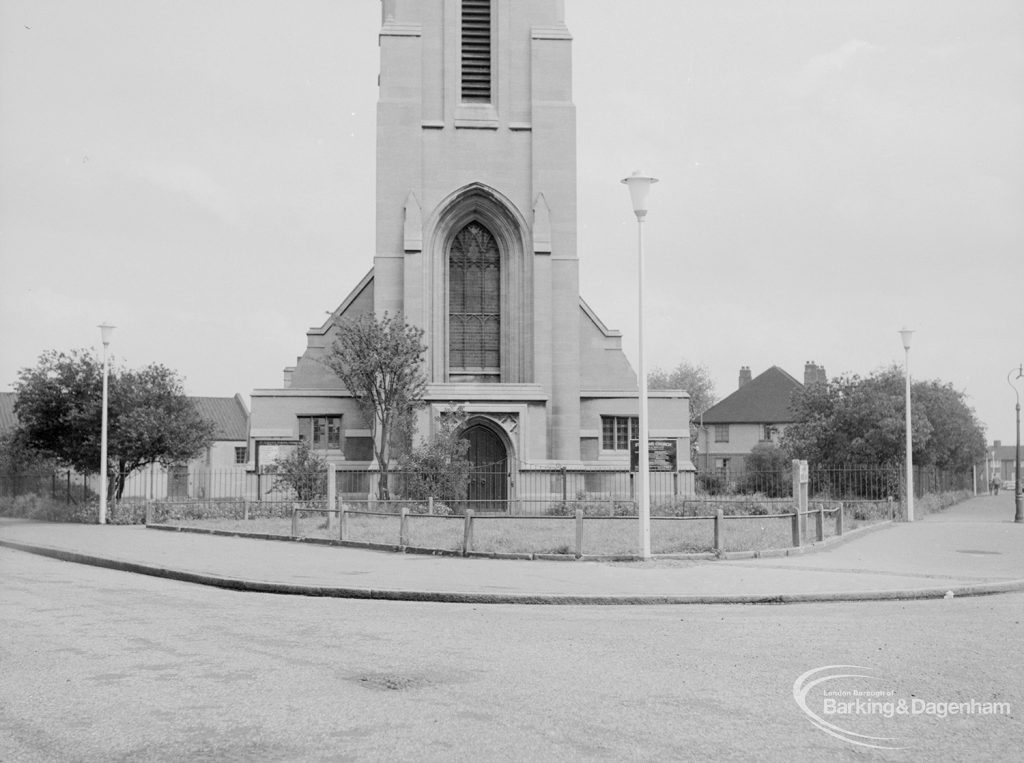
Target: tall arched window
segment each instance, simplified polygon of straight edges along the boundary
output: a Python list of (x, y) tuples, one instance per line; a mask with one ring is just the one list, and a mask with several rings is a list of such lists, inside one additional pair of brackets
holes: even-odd
[(476, 221), (464, 227), (454, 238), (449, 255), (449, 373), (481, 381), (499, 381), (501, 366), (500, 327), (501, 297), (500, 291), (501, 275), (500, 254), (494, 236)]

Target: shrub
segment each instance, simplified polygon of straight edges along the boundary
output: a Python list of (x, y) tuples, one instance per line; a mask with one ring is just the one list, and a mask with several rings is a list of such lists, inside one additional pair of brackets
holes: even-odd
[(962, 490), (960, 491), (954, 491), (938, 493), (928, 493), (919, 498), (915, 499), (915, 516), (924, 516), (928, 514), (940, 512), (953, 505), (972, 497), (972, 491)]
[[(453, 508), (444, 503), (435, 501), (433, 508), (434, 515), (441, 516), (451, 516), (455, 514), (455, 512)], [(427, 511), (425, 507), (423, 511)]]
[(547, 508), (544, 512), (546, 516), (569, 517), (574, 517), (577, 509), (582, 509), (585, 516), (608, 516), (623, 517), (636, 515), (636, 506), (632, 501), (624, 500), (613, 500), (594, 498), (584, 490), (579, 490), (574, 500), (559, 502)]
[(301, 442), (286, 455), (278, 458), (266, 468), (266, 473), (274, 475), (273, 491), (291, 491), (301, 502), (326, 497), (326, 478), (327, 464), (323, 457), (311, 450), (306, 442)]
[(674, 498), (651, 506), (651, 515), (661, 517), (690, 517), (701, 516), (703, 508), (706, 504), (702, 501), (696, 501), (692, 499)]
[(792, 468), (790, 460), (784, 452), (776, 446), (767, 444), (759, 444), (746, 456), (744, 472), (738, 482), (738, 490), (742, 493), (763, 493), (772, 498), (779, 498), (791, 494), (791, 478)]
[(73, 503), (32, 493), (10, 498), (5, 498), (0, 501), (0, 515), (44, 521), (86, 523), (96, 523), (98, 519), (98, 504), (94, 502)]
[(112, 504), (109, 508), (107, 514), (107, 520), (108, 524), (126, 525), (141, 524), (145, 524), (146, 510), (146, 503), (143, 501), (120, 501)]
[(549, 516), (558, 517), (567, 517), (575, 515), (576, 505), (574, 502), (566, 501), (554, 504), (546, 509), (544, 513)]
[(467, 417), (462, 408), (449, 408), (437, 419), (438, 429), (429, 441), (425, 441), (400, 458), (400, 467), (402, 471), (402, 495), (407, 498), (425, 500), (430, 497), (449, 502), (465, 500), (472, 466), (467, 457), (470, 442), (460, 436)]
[(696, 482), (697, 492), (709, 495), (720, 495), (725, 493), (727, 489), (727, 481), (724, 475), (704, 472), (696, 475)]

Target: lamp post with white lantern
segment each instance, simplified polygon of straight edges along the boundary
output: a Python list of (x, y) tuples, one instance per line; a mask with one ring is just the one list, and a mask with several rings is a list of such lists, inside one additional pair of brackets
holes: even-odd
[(911, 387), (909, 358), (911, 339), (913, 331), (905, 328), (899, 331), (905, 351), (905, 404), (906, 480), (907, 522), (914, 522), (914, 493), (912, 447), (911, 410)]
[(114, 326), (105, 323), (100, 325), (103, 348), (101, 438), (99, 516), (99, 524), (106, 524), (107, 498), (107, 472), (108, 468), (107, 461), (108, 407), (108, 350)]
[(651, 554), (650, 533), (649, 455), (648, 430), (647, 381), (644, 358), (644, 297), (643, 226), (647, 212), (648, 197), (651, 185), (659, 181), (655, 178), (646, 176), (638, 170), (621, 182), (629, 187), (633, 209), (638, 225), (638, 386), (639, 408), (637, 501), (639, 520), (639, 542), (641, 559), (649, 559)]
[[(1024, 383), (1024, 363), (1017, 368), (1010, 371), (1007, 378), (1008, 382), (1015, 392), (1016, 396), (1016, 437), (1015, 460), (1015, 516), (1014, 521), (1018, 523), (1024, 523), (1024, 487), (1021, 483), (1020, 425), (1020, 418), (1021, 408), (1019, 387)], [(1016, 371), (1017, 376), (1013, 376)]]

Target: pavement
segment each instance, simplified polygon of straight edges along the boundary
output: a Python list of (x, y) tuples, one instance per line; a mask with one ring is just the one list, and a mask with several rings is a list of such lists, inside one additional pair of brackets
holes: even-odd
[[(484, 559), (399, 553), (338, 546), (159, 530), (142, 526), (83, 525), (0, 520), (0, 547), (123, 571), (238, 590), (295, 595), (471, 603), (558, 604), (622, 604), (771, 603), (937, 598), (1024, 591), (1024, 524), (1013, 523), (1013, 496), (1004, 492), (997, 496), (979, 496), (913, 523), (892, 524), (804, 554), (775, 558), (716, 560), (655, 559), (647, 562), (565, 561)], [(0, 550), (0, 578), (8, 553)]]

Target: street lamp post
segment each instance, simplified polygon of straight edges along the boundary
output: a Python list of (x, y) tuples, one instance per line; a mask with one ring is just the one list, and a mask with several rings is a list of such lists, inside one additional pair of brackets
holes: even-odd
[(105, 323), (100, 325), (103, 350), (101, 436), (99, 524), (106, 524), (107, 496), (107, 460), (108, 408), (108, 350), (114, 326)]
[(914, 522), (914, 494), (912, 448), (911, 409), (911, 389), (909, 353), (913, 331), (905, 328), (899, 331), (905, 351), (905, 430), (906, 453), (905, 457), (906, 469), (907, 521)]
[(647, 201), (651, 185), (658, 182), (656, 178), (645, 176), (638, 169), (629, 177), (622, 180), (629, 188), (633, 208), (638, 224), (638, 390), (639, 397), (638, 470), (637, 498), (639, 521), (639, 542), (641, 559), (649, 559), (651, 554), (650, 535), (649, 457), (648, 430), (647, 380), (644, 359), (644, 302), (643, 225), (647, 212)]
[[(1016, 369), (1011, 369), (1007, 378), (1008, 382), (1015, 392), (1016, 396), (1016, 437), (1015, 460), (1015, 516), (1014, 521), (1018, 523), (1024, 523), (1024, 489), (1021, 484), (1020, 417), (1021, 409), (1019, 385), (1021, 379), (1024, 379), (1024, 363)], [(1013, 377), (1015, 371), (1017, 376)]]

